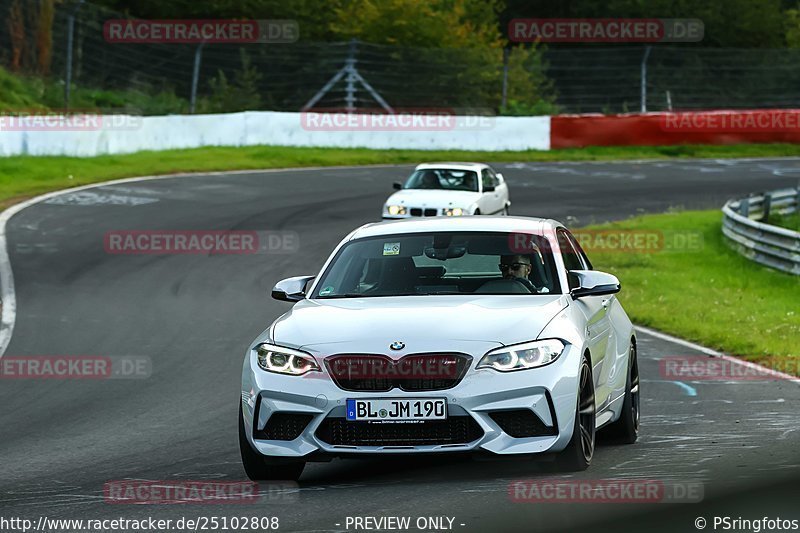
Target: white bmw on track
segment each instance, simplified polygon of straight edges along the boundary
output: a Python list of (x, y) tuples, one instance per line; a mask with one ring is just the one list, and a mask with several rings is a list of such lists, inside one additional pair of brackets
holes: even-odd
[(289, 278), (275, 285), (272, 297), (297, 303), (250, 344), (244, 358), (239, 416), (240, 449), (245, 470), (251, 479), (298, 479), (306, 462), (342, 457), (469, 452), (501, 455), (553, 453), (561, 468), (578, 471), (588, 467), (594, 454), (596, 430), (602, 428), (624, 442), (635, 442), (639, 429), (639, 381), (635, 331), (615, 295), (621, 289), (617, 277), (595, 270), (569, 231), (556, 221), (516, 217), (436, 218), (368, 224), (349, 234), (334, 251), (318, 275)]
[(494, 171), (490, 166), (480, 163), (430, 163), (418, 165), (405, 183), (395, 182), (394, 187), (399, 190), (388, 198), (383, 208), (383, 219), (388, 220), (415, 217), (479, 215), (507, 215), (510, 205), (508, 187), (502, 175)]

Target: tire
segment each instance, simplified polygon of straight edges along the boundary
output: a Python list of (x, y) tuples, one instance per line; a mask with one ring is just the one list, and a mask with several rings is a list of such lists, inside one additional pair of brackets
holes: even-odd
[(473, 214), (474, 215), (479, 215), (481, 214), (479, 209), (476, 209)]
[(504, 216), (508, 216), (510, 215), (509, 211), (509, 207), (507, 206), (503, 208), (502, 215)]
[(296, 461), (270, 464), (265, 457), (253, 449), (247, 439), (243, 416), (242, 408), (240, 403), (239, 408), (239, 443), (241, 456), (244, 469), (249, 479), (254, 481), (281, 480), (297, 481), (299, 478), (305, 466), (305, 461)]
[(596, 423), (595, 419), (596, 411), (594, 385), (591, 371), (591, 367), (586, 355), (584, 355), (580, 366), (575, 420), (572, 437), (568, 445), (557, 457), (556, 461), (560, 470), (573, 472), (586, 470), (590, 465), (594, 453), (596, 438)]
[(635, 345), (631, 343), (625, 394), (622, 410), (619, 419), (602, 430), (604, 435), (621, 444), (632, 444), (636, 442), (638, 438), (640, 426), (640, 400), (639, 387), (640, 383), (638, 367), (638, 359)]

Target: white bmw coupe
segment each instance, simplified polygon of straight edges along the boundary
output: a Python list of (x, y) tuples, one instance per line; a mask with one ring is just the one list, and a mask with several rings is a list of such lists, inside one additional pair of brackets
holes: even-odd
[(497, 455), (552, 454), (565, 470), (582, 470), (589, 466), (595, 450), (595, 431), (602, 428), (627, 444), (636, 441), (639, 429), (639, 376), (634, 328), (616, 297), (621, 285), (615, 276), (595, 270), (570, 232), (557, 221), (517, 217), (434, 218), (369, 224), (352, 232), (338, 245), (318, 275), (289, 278), (275, 285), (271, 296), (295, 304), (250, 344), (244, 356), (239, 413), (240, 449), (245, 470), (251, 479), (298, 479), (306, 462), (342, 457), (469, 452)]
[(480, 215), (508, 214), (510, 204), (508, 187), (502, 175), (494, 171), (490, 166), (480, 163), (430, 163), (418, 165), (405, 183), (395, 182), (394, 186), (398, 191), (389, 197), (383, 208), (383, 219), (387, 220), (414, 217)]

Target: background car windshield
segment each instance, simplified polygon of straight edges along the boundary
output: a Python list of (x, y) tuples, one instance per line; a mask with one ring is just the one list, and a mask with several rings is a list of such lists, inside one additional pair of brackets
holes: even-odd
[(467, 170), (443, 169), (426, 169), (424, 170), (416, 170), (408, 179), (404, 187), (406, 189), (432, 189), (455, 190), (478, 192), (478, 181), (476, 172)]
[[(523, 250), (513, 240), (514, 234), (493, 233), (443, 232), (406, 235), (390, 235), (353, 241), (343, 247), (321, 277), (312, 298), (331, 298), (447, 294), (551, 294), (560, 292), (555, 263), (547, 240), (541, 236), (531, 235)], [(499, 265), (505, 256), (505, 261), (531, 262), (531, 273), (525, 280), (503, 275)]]

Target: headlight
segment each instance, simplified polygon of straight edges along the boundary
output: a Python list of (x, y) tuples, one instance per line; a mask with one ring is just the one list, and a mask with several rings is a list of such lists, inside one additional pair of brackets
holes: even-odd
[(282, 374), (299, 376), (311, 371), (320, 371), (320, 368), (311, 355), (292, 349), (264, 343), (256, 346), (257, 359), (259, 367), (267, 371)]
[(461, 216), (464, 214), (464, 210), (461, 208), (456, 207), (458, 208), (444, 208), (443, 212), (445, 216)]
[(397, 205), (389, 205), (387, 208), (388, 213), (391, 215), (405, 215), (407, 211), (405, 206)]
[(557, 339), (548, 339), (537, 341), (500, 348), (487, 353), (480, 361), (476, 368), (489, 368), (503, 372), (522, 370), (544, 366), (556, 360), (564, 350), (565, 344)]

